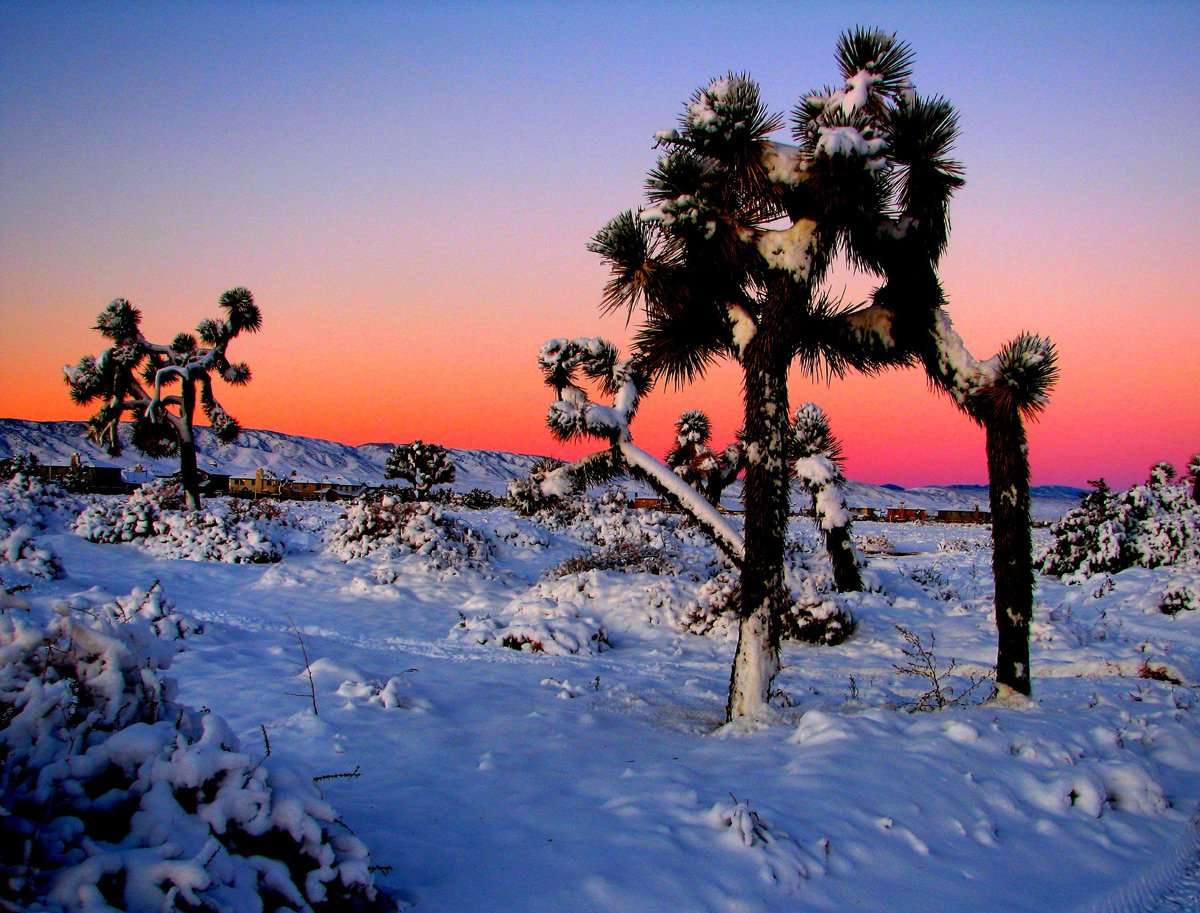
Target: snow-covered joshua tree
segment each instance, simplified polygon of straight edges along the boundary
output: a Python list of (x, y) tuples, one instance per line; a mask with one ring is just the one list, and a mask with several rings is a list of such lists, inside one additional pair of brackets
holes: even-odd
[(842, 490), (845, 480), (842, 469), (843, 455), (840, 441), (832, 434), (827, 417), (817, 404), (809, 402), (797, 409), (792, 427), (790, 465), (797, 479), (813, 499), (814, 514), (833, 568), (836, 589), (843, 592), (862, 590), (862, 583), (850, 537), (850, 517)]
[[(132, 416), (132, 443), (140, 451), (154, 458), (179, 453), (180, 475), (188, 509), (200, 508), (199, 482), (193, 426), (198, 401), (214, 435), (222, 442), (232, 442), (240, 432), (240, 424), (217, 402), (213, 390), (214, 375), (234, 385), (248, 384), (251, 374), (248, 364), (229, 362), (225, 352), (230, 341), (244, 332), (258, 332), (263, 319), (250, 291), (240, 287), (223, 292), (218, 301), (226, 316), (223, 320), (205, 319), (197, 326), (196, 335), (181, 332), (167, 345), (149, 342), (140, 331), (141, 312), (124, 299), (115, 299), (98, 315), (96, 328), (113, 343), (97, 356), (84, 356), (76, 365), (63, 367), (73, 401), (82, 404), (100, 401), (102, 405), (89, 422), (89, 436), (115, 456), (122, 451), (120, 424), (123, 414)], [(168, 392), (178, 383), (178, 393)]]
[[(590, 243), (611, 267), (605, 308), (640, 310), (644, 319), (634, 354), (650, 377), (683, 384), (702, 374), (717, 358), (732, 357), (744, 372), (746, 548), (739, 639), (727, 710), (729, 719), (763, 710), (779, 665), (779, 617), (789, 603), (783, 583), (783, 551), (788, 512), (788, 370), (795, 364), (809, 374), (832, 376), (920, 362), (935, 383), (987, 430), (997, 588), (998, 684), (1028, 693), (1028, 632), (1032, 594), (1027, 460), (1022, 419), (1041, 409), (1056, 372), (1053, 346), (1038, 337), (1021, 336), (987, 362), (973, 358), (950, 322), (936, 269), (948, 237), (948, 200), (962, 182), (960, 166), (948, 156), (957, 136), (956, 114), (945, 98), (918, 96), (910, 80), (912, 55), (907, 45), (879, 31), (855, 29), (837, 42), (840, 86), (806, 94), (792, 112), (793, 145), (772, 140), (784, 119), (765, 108), (757, 84), (744, 74), (727, 74), (697, 91), (686, 105), (678, 127), (656, 135), (665, 152), (647, 178), (649, 207), (617, 216)], [(838, 252), (882, 281), (869, 305), (843, 307), (822, 288), (828, 266)]]
[(437, 444), (415, 440), (408, 444), (397, 446), (388, 457), (385, 466), (385, 479), (399, 478), (408, 481), (413, 487), (416, 497), (420, 500), (426, 499), (433, 486), (452, 483), (455, 478), (455, 468), (445, 447)]
[(701, 410), (688, 410), (681, 414), (675, 425), (675, 444), (666, 456), (666, 463), (681, 478), (701, 491), (711, 504), (719, 507), (722, 493), (741, 471), (744, 453), (739, 442), (735, 442), (719, 453), (710, 448), (711, 424), (707, 415)]
[[(617, 349), (607, 340), (590, 337), (573, 339), (557, 338), (544, 343), (537, 358), (547, 384), (557, 395), (549, 410), (547, 422), (552, 434), (564, 441), (589, 438), (606, 442), (607, 448), (543, 475), (538, 483), (545, 496), (563, 496), (616, 476), (630, 475), (643, 480), (699, 523), (728, 557), (740, 566), (745, 551), (741, 537), (728, 521), (696, 490), (669, 467), (633, 443), (630, 426), (648, 384), (648, 377), (633, 360), (621, 360)], [(612, 401), (612, 405), (595, 404), (582, 384), (591, 379)]]

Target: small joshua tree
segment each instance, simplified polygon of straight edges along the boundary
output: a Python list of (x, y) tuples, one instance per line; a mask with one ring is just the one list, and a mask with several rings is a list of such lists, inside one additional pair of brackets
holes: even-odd
[(440, 445), (416, 440), (410, 443), (396, 447), (388, 457), (385, 467), (385, 477), (389, 479), (400, 479), (410, 482), (417, 500), (426, 500), (433, 486), (452, 483), (455, 478), (455, 468), (446, 449)]
[(842, 469), (843, 455), (840, 441), (832, 434), (826, 415), (815, 403), (806, 403), (796, 411), (792, 429), (790, 463), (793, 473), (813, 499), (814, 513), (833, 567), (835, 586), (842, 592), (861, 590), (862, 584), (851, 542), (850, 519), (842, 489), (845, 481)]
[(682, 413), (675, 426), (676, 437), (675, 444), (666, 457), (666, 463), (681, 478), (703, 493), (711, 504), (718, 507), (724, 489), (734, 480), (741, 469), (744, 451), (738, 441), (719, 454), (710, 448), (711, 424), (706, 414), (699, 410), (689, 410)]
[[(230, 362), (225, 354), (229, 342), (244, 332), (258, 332), (263, 319), (250, 291), (239, 287), (223, 292), (218, 303), (225, 313), (224, 320), (206, 319), (197, 326), (196, 335), (180, 332), (168, 345), (152, 343), (140, 332), (141, 312), (124, 299), (115, 299), (99, 314), (95, 328), (113, 343), (98, 356), (84, 356), (76, 365), (63, 367), (73, 400), (81, 405), (98, 401), (102, 405), (89, 422), (89, 437), (117, 456), (123, 448), (120, 432), (121, 418), (128, 413), (132, 418), (132, 442), (137, 449), (153, 458), (178, 454), (187, 508), (194, 510), (201, 506), (194, 429), (198, 401), (214, 435), (224, 444), (234, 441), (241, 427), (216, 400), (213, 389), (214, 374), (234, 385), (248, 384), (251, 374), (248, 364)], [(178, 393), (165, 392), (178, 383)]]

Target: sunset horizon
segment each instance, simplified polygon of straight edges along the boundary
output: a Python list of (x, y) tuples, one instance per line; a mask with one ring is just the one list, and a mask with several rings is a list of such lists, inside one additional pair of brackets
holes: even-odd
[[(1116, 4), (1046, 11), (1017, 5), (934, 14), (915, 5), (824, 11), (808, 18), (803, 36), (787, 34), (788, 8), (769, 4), (715, 41), (697, 41), (705, 16), (675, 22), (665, 6), (609, 18), (583, 8), (558, 14), (535, 5), (459, 10), (366, 8), (348, 19), (302, 4), (285, 17), (228, 4), (208, 11), (70, 6), (71, 16), (26, 6), (5, 9), (0, 304), (9, 331), (0, 370), (0, 414), (36, 420), (83, 419), (89, 410), (70, 403), (60, 368), (104, 347), (91, 324), (110, 299), (123, 296), (143, 311), (149, 333), (168, 338), (212, 314), (224, 288), (247, 285), (263, 308), (264, 330), (230, 350), (253, 366), (253, 382), (222, 399), (244, 425), (352, 443), (419, 438), (459, 446), (575, 457), (588, 447), (556, 442), (544, 425), (550, 397), (534, 361), (546, 338), (600, 335), (626, 344), (638, 321), (599, 313), (605, 270), (586, 243), (618, 211), (643, 205), (642, 176), (655, 157), (654, 132), (674, 125), (689, 93), (720, 73), (745, 70), (759, 81), (773, 110), (784, 113), (826, 77), (833, 37), (855, 20), (894, 29), (920, 49), (914, 79), (920, 92), (946, 95), (959, 109), (966, 185), (951, 202), (952, 232), (942, 271), (950, 315), (973, 352), (984, 359), (1022, 330), (1050, 337), (1057, 346), (1062, 372), (1041, 420), (1029, 426), (1031, 473), (1036, 484), (1133, 483), (1160, 459), (1182, 467), (1200, 443), (1200, 319), (1190, 260), (1199, 246), (1195, 120), (1176, 115), (1198, 107), (1196, 80), (1178, 80), (1164, 93), (1145, 59), (1187, 54), (1196, 21), (1168, 3), (1131, 11)], [(845, 446), (848, 476), (862, 481), (918, 484), (986, 481), (983, 434), (915, 368), (822, 383), (791, 372), (791, 408), (811, 399), (824, 407)], [(726, 360), (698, 384), (650, 394), (631, 430), (639, 443), (661, 456), (684, 408), (709, 412), (717, 445), (730, 441), (741, 422), (741, 374)], [(842, 267), (827, 284), (849, 304), (866, 299), (873, 282)], [(493, 42), (505, 43), (509, 68), (485, 65)], [(236, 78), (221, 62), (231, 53), (240, 60)], [(716, 22), (732, 8), (707, 7)]]

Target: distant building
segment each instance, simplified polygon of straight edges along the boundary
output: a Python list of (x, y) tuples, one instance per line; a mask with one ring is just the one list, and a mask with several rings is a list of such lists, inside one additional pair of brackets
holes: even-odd
[(938, 510), (935, 515), (935, 520), (942, 523), (961, 524), (983, 524), (990, 523), (991, 516), (990, 512), (983, 511), (976, 505), (972, 510), (951, 509), (947, 510)]
[(923, 509), (918, 509), (901, 506), (888, 508), (886, 518), (888, 522), (926, 522), (927, 518), (927, 511)]

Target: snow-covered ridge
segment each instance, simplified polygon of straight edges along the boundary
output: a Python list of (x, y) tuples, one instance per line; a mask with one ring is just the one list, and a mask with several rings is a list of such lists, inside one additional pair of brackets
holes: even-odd
[[(376, 485), (384, 481), (384, 463), (394, 444), (371, 443), (355, 446), (343, 443), (264, 430), (244, 429), (234, 444), (220, 444), (206, 427), (196, 428), (199, 466), (207, 471), (240, 476), (252, 476), (259, 467), (284, 478), (294, 473), (297, 478), (333, 481), (339, 478)], [(0, 458), (32, 451), (41, 462), (65, 465), (76, 451), (91, 465), (131, 468), (139, 464), (154, 474), (167, 474), (178, 470), (176, 458), (151, 459), (130, 446), (118, 457), (113, 457), (85, 437), (86, 423), (73, 421), (42, 422), (18, 419), (0, 419)], [(466, 491), (477, 486), (501, 493), (509, 479), (526, 475), (537, 456), (482, 450), (454, 449), (450, 451), (458, 475), (453, 488)]]
[[(206, 428), (196, 428), (201, 469), (250, 477), (260, 467), (281, 476), (333, 481), (339, 478), (377, 485), (384, 480), (384, 463), (394, 444), (382, 442), (355, 445), (264, 430), (244, 430), (235, 444), (219, 444)], [(130, 447), (116, 459), (85, 438), (85, 423), (73, 421), (42, 422), (18, 419), (0, 419), (0, 458), (27, 452), (35, 453), (41, 462), (65, 465), (76, 451), (91, 465), (130, 467), (141, 464), (150, 472), (168, 474), (178, 469), (175, 459), (151, 460)], [(849, 482), (846, 491), (847, 506), (883, 509), (902, 505), (925, 510), (988, 508), (988, 494), (986, 485), (953, 485), (910, 488)], [(455, 490), (481, 488), (500, 494), (510, 479), (526, 476), (537, 456), (486, 450), (451, 449), (457, 473)], [(1084, 490), (1065, 486), (1034, 486), (1033, 491), (1033, 514), (1036, 519), (1054, 519), (1077, 504)], [(731, 508), (740, 507), (740, 483), (727, 490), (724, 503)], [(805, 499), (798, 492), (794, 503), (803, 504)]]

